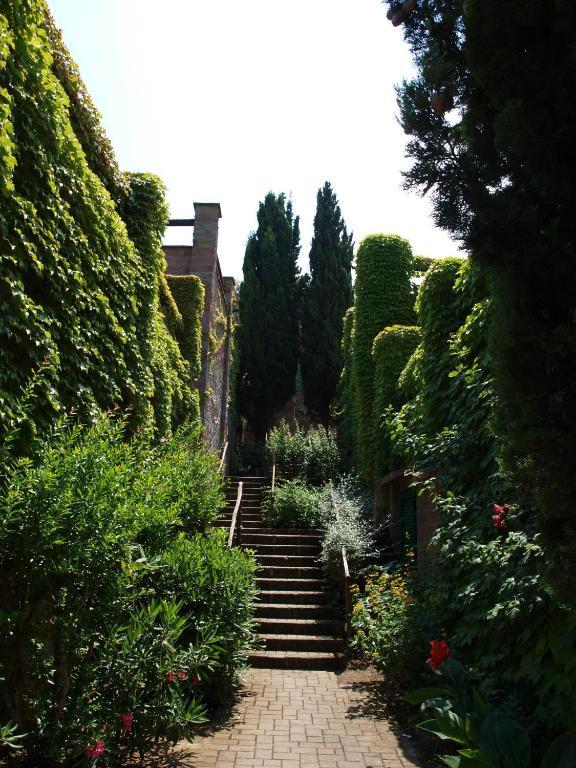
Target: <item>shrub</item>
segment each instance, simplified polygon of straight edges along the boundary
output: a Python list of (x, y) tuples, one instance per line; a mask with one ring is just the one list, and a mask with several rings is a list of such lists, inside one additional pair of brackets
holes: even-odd
[(357, 601), (353, 609), (352, 624), (354, 631), (353, 645), (368, 655), (376, 668), (388, 674), (401, 674), (406, 680), (414, 676), (414, 662), (426, 649), (427, 638), (431, 636), (430, 623), (423, 603), (418, 597), (418, 587), (414, 561), (396, 568), (373, 570), (367, 577), (363, 594), (356, 588)]
[(289, 479), (302, 478), (311, 482), (324, 483), (338, 476), (339, 468), (339, 456), (338, 449), (333, 433), (321, 426), (311, 428), (307, 431), (296, 425), (292, 429), (284, 419), (280, 424), (271, 431), (268, 438), (267, 449), (271, 461), (276, 464), (277, 470), (282, 477)]
[(273, 526), (292, 528), (315, 528), (319, 526), (320, 520), (318, 503), (319, 499), (319, 490), (306, 485), (304, 481), (299, 478), (278, 483), (273, 492), (270, 488), (265, 492), (263, 502), (263, 512), (266, 520)]
[(335, 576), (342, 576), (342, 548), (345, 547), (350, 568), (354, 569), (366, 558), (373, 553), (374, 543), (371, 526), (368, 521), (368, 515), (371, 508), (368, 496), (359, 491), (352, 479), (344, 478), (338, 487), (329, 482), (319, 495), (319, 515), (324, 531), (320, 559), (328, 573)]
[(356, 398), (356, 422), (357, 468), (365, 481), (373, 481), (372, 453), (374, 434), (372, 414), (374, 395), (374, 362), (372, 356), (372, 348), (375, 337), (383, 328), (397, 324), (411, 324), (414, 319), (413, 297), (411, 290), (410, 277), (412, 270), (412, 251), (409, 243), (399, 236), (378, 234), (369, 236), (361, 242), (356, 259), (354, 350), (353, 357)]
[[(203, 450), (197, 425), (184, 428), (160, 445), (152, 446), (146, 438), (125, 442), (125, 425), (103, 416), (90, 428), (59, 426), (36, 459), (20, 459), (5, 468), (0, 503), (0, 664), (3, 674), (0, 722), (14, 721), (27, 734), (26, 745), (29, 756), (42, 755), (44, 765), (67, 765), (79, 759), (85, 747), (104, 739), (109, 759), (124, 755), (129, 746), (145, 750), (153, 739), (190, 737), (194, 723), (204, 717), (204, 702), (214, 700), (233, 679), (250, 640), (253, 560), (246, 554), (225, 549), (222, 535), (197, 533), (188, 541), (180, 531), (202, 531), (223, 503), (217, 460)], [(121, 713), (131, 712), (135, 721), (129, 735), (121, 729)]]

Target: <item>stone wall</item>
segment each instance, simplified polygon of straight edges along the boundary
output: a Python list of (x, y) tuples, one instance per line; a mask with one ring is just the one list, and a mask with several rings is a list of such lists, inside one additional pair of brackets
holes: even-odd
[(194, 203), (195, 212), (193, 244), (180, 246), (164, 246), (168, 274), (194, 274), (201, 278), (205, 288), (205, 302), (202, 323), (202, 368), (200, 378), (195, 383), (200, 392), (204, 435), (208, 447), (218, 453), (228, 436), (228, 405), (230, 390), (230, 360), (233, 305), (235, 301), (235, 278), (222, 276), (218, 255), (218, 225), (221, 214), (219, 203)]

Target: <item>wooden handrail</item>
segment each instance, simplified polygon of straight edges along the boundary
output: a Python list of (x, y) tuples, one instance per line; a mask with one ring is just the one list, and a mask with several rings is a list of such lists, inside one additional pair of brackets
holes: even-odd
[(345, 609), (345, 630), (347, 640), (351, 635), (351, 619), (352, 611), (351, 586), (351, 579), (348, 561), (347, 557), (346, 548), (343, 546), (341, 551), (342, 557), (342, 561), (344, 578), (343, 578)]
[(272, 474), (271, 489), (273, 493), (275, 488), (276, 472), (276, 467), (275, 462), (272, 467)]
[(225, 461), (226, 455), (228, 448), (228, 444), (227, 440), (224, 444), (221, 455), (219, 468), (220, 474), (224, 474)]
[(232, 548), (237, 519), (240, 515), (239, 530), (239, 545), (241, 542), (241, 508), (242, 494), (243, 482), (239, 482), (236, 502), (232, 518), (228, 540), (228, 548)]

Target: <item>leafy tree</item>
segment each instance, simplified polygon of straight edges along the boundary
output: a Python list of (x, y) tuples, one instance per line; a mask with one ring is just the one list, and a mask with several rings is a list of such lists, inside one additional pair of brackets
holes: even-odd
[(238, 401), (240, 414), (245, 417), (252, 428), (257, 440), (262, 441), (276, 413), (293, 394), (298, 362), (298, 338), (299, 290), (297, 259), (299, 251), (299, 219), (293, 216), (291, 202), (287, 203), (284, 195), (269, 193), (258, 208), (258, 229), (248, 238), (243, 267), (244, 278), (239, 293), (239, 327), (238, 332), (239, 358)]
[(574, 217), (576, 146), (573, 140), (576, 130), (576, 59), (574, 55), (575, 5), (564, 0), (503, 0), (497, 5), (470, 0), (422, 0), (405, 21), (404, 29), (418, 68), (417, 76), (398, 90), (403, 129), (413, 137), (407, 148), (413, 164), (406, 176), (406, 185), (432, 194), (436, 222), (460, 238), (488, 275), (494, 300), (492, 342), (497, 390), (501, 404), (500, 430), (504, 438), (508, 466), (539, 513), (539, 522), (556, 578), (568, 577), (576, 560), (576, 517), (572, 512), (576, 489), (576, 337), (576, 221)]
[(306, 407), (327, 427), (329, 422), (330, 405), (334, 398), (342, 366), (342, 352), (341, 345), (344, 314), (353, 302), (351, 271), (353, 255), (352, 235), (348, 234), (336, 197), (328, 181), (317, 193), (317, 207), (314, 222), (314, 231), (309, 258), (311, 277), (310, 283), (304, 295), (302, 315), (302, 374)]

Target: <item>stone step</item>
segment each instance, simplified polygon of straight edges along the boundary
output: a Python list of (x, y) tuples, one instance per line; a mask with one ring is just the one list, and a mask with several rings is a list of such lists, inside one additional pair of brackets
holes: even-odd
[(323, 535), (323, 531), (319, 529), (297, 528), (273, 528), (267, 527), (258, 533), (267, 535), (284, 536), (284, 535), (295, 536), (307, 536), (320, 537)]
[(286, 585), (288, 579), (322, 579), (323, 574), (321, 568), (316, 566), (262, 566), (258, 568), (257, 574), (260, 579), (276, 579), (283, 580)]
[(312, 620), (316, 619), (337, 621), (339, 625), (337, 632), (341, 630), (342, 612), (338, 607), (328, 606), (315, 603), (300, 604), (296, 603), (291, 604), (281, 603), (267, 603), (259, 602), (255, 608), (255, 615), (261, 618), (272, 619), (284, 619), (288, 621), (299, 620)]
[(315, 558), (319, 556), (321, 550), (318, 545), (266, 544), (250, 544), (243, 540), (243, 544), (255, 551), (260, 561), (263, 556), (274, 556), (278, 557), (287, 556), (311, 556)]
[(327, 651), (335, 653), (343, 653), (345, 650), (345, 643), (344, 638), (338, 635), (313, 635), (265, 634), (260, 634), (260, 639), (264, 641), (266, 650), (303, 651)]
[(345, 666), (346, 658), (343, 653), (292, 651), (281, 651), (268, 650), (264, 651), (254, 651), (248, 657), (248, 663), (253, 667), (270, 669), (323, 670), (329, 671), (341, 669)]
[(263, 533), (259, 532), (247, 535), (245, 540), (246, 544), (255, 545), (315, 545), (318, 549), (320, 537), (309, 535), (289, 535), (273, 533)]
[[(285, 578), (280, 577), (278, 578), (268, 575), (268, 569), (261, 569), (260, 575), (255, 578), (256, 584), (260, 590), (268, 590), (275, 593), (276, 591), (281, 592), (287, 590), (297, 593), (304, 591), (309, 592), (324, 593), (325, 581), (321, 578), (293, 578), (289, 577)], [(331, 594), (327, 589), (325, 594)], [(261, 572), (266, 571), (265, 576)]]
[(341, 637), (344, 633), (344, 626), (342, 621), (326, 619), (301, 619), (289, 618), (285, 619), (270, 617), (259, 617), (257, 623), (259, 631), (261, 635), (293, 636), (336, 637)]
[(266, 554), (256, 557), (259, 564), (263, 566), (280, 567), (296, 567), (309, 568), (316, 567), (317, 560), (314, 556), (308, 555), (289, 555), (285, 554), (281, 555), (275, 555)]
[(337, 605), (339, 598), (338, 593), (332, 591), (316, 589), (312, 588), (308, 590), (295, 590), (289, 591), (281, 587), (285, 586), (286, 580), (278, 580), (282, 583), (277, 590), (261, 588), (258, 595), (260, 602), (259, 606), (267, 605), (291, 606), (295, 605), (301, 607), (311, 605), (318, 607), (331, 607)]

